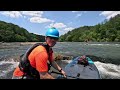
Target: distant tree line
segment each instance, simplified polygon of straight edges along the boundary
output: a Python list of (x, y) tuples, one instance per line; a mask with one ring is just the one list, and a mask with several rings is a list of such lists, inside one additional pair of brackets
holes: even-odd
[[(69, 31), (63, 35), (61, 35), (59, 41), (62, 42), (86, 42), (90, 41), (101, 42), (120, 42), (120, 16), (119, 14), (114, 17), (109, 19), (110, 20), (105, 20), (101, 23), (98, 24), (94, 26), (85, 26), (73, 29), (72, 31)], [(5, 22), (4, 21), (0, 21), (0, 42), (44, 42), (45, 40), (45, 36), (41, 35), (33, 34), (35, 33), (30, 33), (25, 29), (14, 24)]]
[(85, 26), (73, 29), (73, 30), (66, 33), (67, 34), (61, 35), (61, 36), (59, 40), (62, 42), (66, 41), (67, 43), (67, 41), (70, 42), (85, 42), (89, 41), (102, 42), (120, 42), (120, 16), (119, 14), (114, 17), (109, 19), (110, 20), (105, 20), (101, 23), (98, 24), (94, 26)]
[(39, 35), (33, 34), (35, 33), (30, 33), (25, 29), (21, 27), (20, 27), (17, 25), (11, 24), (13, 23), (9, 23), (2, 21), (0, 21), (0, 42), (44, 42), (45, 40), (45, 36)]

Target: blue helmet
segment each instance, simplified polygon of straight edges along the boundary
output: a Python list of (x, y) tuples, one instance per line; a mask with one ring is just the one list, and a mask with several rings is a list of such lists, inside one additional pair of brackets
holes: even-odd
[(54, 37), (59, 38), (59, 32), (56, 28), (52, 27), (53, 28), (49, 28), (46, 33), (46, 36)]

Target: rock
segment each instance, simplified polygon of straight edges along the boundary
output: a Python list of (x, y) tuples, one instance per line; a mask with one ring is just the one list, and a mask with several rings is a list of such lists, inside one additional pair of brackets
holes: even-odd
[(71, 60), (73, 58), (70, 56), (64, 56), (59, 54), (55, 56), (55, 60)]

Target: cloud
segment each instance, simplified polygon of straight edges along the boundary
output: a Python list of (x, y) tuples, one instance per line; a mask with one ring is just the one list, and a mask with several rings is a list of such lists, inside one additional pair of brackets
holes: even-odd
[(8, 16), (14, 18), (24, 17), (23, 18), (28, 20), (33, 23), (43, 23), (50, 22), (54, 22), (54, 20), (51, 20), (47, 18), (43, 18), (42, 15), (43, 15), (43, 11), (4, 11), (0, 13), (3, 15)]
[[(72, 13), (77, 13), (81, 11), (79, 11), (72, 11)], [(87, 11), (83, 11), (83, 13), (87, 13)]]
[(21, 15), (20, 11), (5, 11), (0, 13), (3, 15), (8, 16), (13, 18), (17, 18), (22, 17), (22, 13)]
[(104, 11), (98, 15), (102, 16), (100, 15), (102, 15), (106, 17), (106, 19), (110, 19), (112, 17), (117, 16), (115, 15), (120, 14), (120, 11)]
[(21, 16), (25, 16), (38, 17), (42, 17), (43, 11), (4, 11), (0, 13), (6, 16), (10, 16), (10, 17), (14, 18), (18, 17), (17, 18)]
[(65, 28), (64, 31), (70, 31), (74, 29), (75, 28), (69, 27), (67, 28)]
[(73, 23), (74, 22), (71, 22), (67, 23), (67, 25), (72, 25)]
[(78, 12), (80, 11), (71, 11), (74, 13)]
[(28, 18), (25, 16), (23, 16), (23, 18)]
[(85, 13), (87, 13), (87, 11), (82, 12)]
[[(61, 35), (62, 35), (68, 32), (69, 31), (73, 30), (75, 28), (69, 27), (63, 23), (52, 23), (48, 26), (44, 28), (47, 28), (54, 27), (59, 29)], [(72, 23), (72, 22), (71, 21), (71, 23)]]
[(36, 17), (32, 17), (31, 19), (30, 17), (30, 22), (37, 23), (41, 23), (50, 22), (54, 22), (54, 21), (46, 18)]
[(83, 13), (87, 13), (84, 11), (85, 12), (77, 11), (71, 11), (76, 14), (78, 14), (74, 17), (76, 18), (80, 17)]
[(42, 17), (43, 11), (21, 11), (22, 14), (27, 16), (36, 17)]
[(66, 27), (68, 28), (60, 29), (60, 35), (63, 35), (69, 31), (73, 30), (75, 28), (70, 27)]
[(61, 23), (51, 23), (49, 27), (62, 28), (68, 27), (64, 24), (62, 23)]
[(80, 17), (82, 14), (83, 13), (79, 13), (79, 15), (78, 13), (76, 17)]
[(68, 27), (63, 23), (52, 23), (48, 26), (44, 28), (47, 28), (54, 27), (59, 29), (60, 33), (60, 35), (62, 35), (68, 32), (69, 31), (73, 30), (75, 28), (69, 27)]
[(70, 27), (66, 27), (68, 28), (60, 29), (60, 35), (63, 35), (69, 31), (73, 30), (75, 28)]

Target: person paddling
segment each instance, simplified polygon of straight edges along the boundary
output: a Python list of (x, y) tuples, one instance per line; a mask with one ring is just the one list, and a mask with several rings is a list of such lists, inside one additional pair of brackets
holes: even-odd
[(37, 44), (33, 45), (30, 49), (29, 48), (23, 56), (21, 56), (21, 58), (20, 62), (18, 66), (19, 67), (16, 67), (13, 73), (13, 75), (12, 79), (55, 79), (49, 72), (49, 66), (48, 62), (49, 62), (51, 66), (52, 66), (66, 77), (65, 71), (56, 63), (53, 57), (53, 52), (52, 48), (57, 42), (59, 38), (59, 32), (56, 28), (52, 27), (47, 30), (45, 39), (45, 43), (41, 44)]

